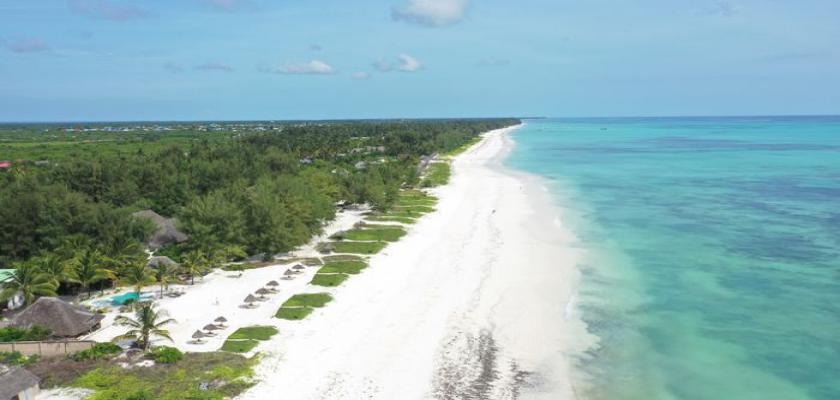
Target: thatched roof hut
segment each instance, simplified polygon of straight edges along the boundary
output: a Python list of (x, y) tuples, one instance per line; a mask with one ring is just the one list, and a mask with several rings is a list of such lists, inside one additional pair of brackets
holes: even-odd
[(51, 330), (53, 337), (75, 337), (96, 330), (105, 315), (93, 313), (81, 307), (73, 305), (57, 298), (47, 297), (42, 297), (12, 319), (7, 326), (29, 329), (33, 326), (41, 326)]
[(149, 258), (147, 265), (152, 268), (157, 268), (161, 266), (174, 267), (179, 265), (170, 258), (166, 256), (154, 256)]
[(151, 249), (157, 249), (171, 243), (180, 243), (188, 240), (189, 236), (180, 231), (176, 227), (177, 221), (174, 219), (168, 219), (151, 210), (143, 210), (131, 214), (136, 218), (149, 220), (158, 228), (150, 236), (146, 242), (146, 246)]
[(8, 367), (4, 365), (0, 365), (0, 399), (24, 399), (35, 398), (39, 391), (39, 378), (28, 371), (20, 367)]

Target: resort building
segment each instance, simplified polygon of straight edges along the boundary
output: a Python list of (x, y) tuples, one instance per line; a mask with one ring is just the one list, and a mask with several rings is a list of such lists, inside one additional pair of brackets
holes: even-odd
[(0, 400), (35, 400), (39, 392), (39, 380), (35, 375), (20, 367), (9, 367), (0, 363)]
[(81, 307), (73, 305), (57, 298), (49, 297), (40, 297), (34, 303), (1, 326), (14, 327), (28, 329), (34, 326), (40, 326), (51, 330), (53, 338), (74, 338), (88, 333), (98, 329), (104, 316), (100, 314), (91, 312)]

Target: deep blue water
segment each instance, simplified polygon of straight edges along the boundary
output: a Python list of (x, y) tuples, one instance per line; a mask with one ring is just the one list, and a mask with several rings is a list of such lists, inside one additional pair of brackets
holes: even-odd
[(579, 306), (590, 330), (601, 338), (601, 346), (590, 353), (581, 367), (594, 385), (587, 397), (598, 399), (803, 399), (840, 400), (840, 117), (759, 117), (751, 118), (679, 118), (531, 120), (513, 135), (517, 145), (507, 165), (543, 176), (587, 252)]

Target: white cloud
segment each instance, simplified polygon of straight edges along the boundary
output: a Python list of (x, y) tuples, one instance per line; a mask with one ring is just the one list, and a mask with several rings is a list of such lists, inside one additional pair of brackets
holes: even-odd
[(378, 70), (382, 72), (400, 71), (403, 72), (417, 72), (423, 67), (419, 60), (407, 54), (400, 54), (395, 62), (390, 62), (385, 60), (381, 60), (374, 62), (373, 66)]
[(438, 27), (452, 25), (462, 20), (466, 12), (468, 6), (469, 0), (409, 0), (405, 5), (392, 8), (392, 19), (433, 27)]
[(290, 63), (284, 64), (277, 68), (269, 71), (270, 72), (285, 74), (299, 74), (322, 75), (327, 75), (336, 73), (335, 69), (329, 64), (323, 61), (317, 60), (312, 60), (312, 61), (301, 63)]
[(371, 76), (369, 73), (365, 72), (357, 72), (352, 75), (353, 79), (360, 80), (366, 80), (370, 78)]

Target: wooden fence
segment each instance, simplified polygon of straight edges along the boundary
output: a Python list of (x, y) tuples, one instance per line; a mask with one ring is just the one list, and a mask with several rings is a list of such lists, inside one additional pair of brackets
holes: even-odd
[(92, 348), (97, 343), (94, 341), (23, 341), (19, 342), (0, 342), (0, 352), (19, 352), (24, 355), (29, 356), (34, 355), (38, 355), (42, 357), (49, 357), (60, 356)]

